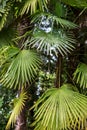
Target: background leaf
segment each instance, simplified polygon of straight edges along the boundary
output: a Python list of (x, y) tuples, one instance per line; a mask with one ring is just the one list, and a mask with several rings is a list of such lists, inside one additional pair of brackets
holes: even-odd
[(79, 82), (80, 87), (85, 88), (87, 88), (87, 65), (83, 63), (80, 63), (77, 68), (75, 72), (74, 73), (74, 79), (75, 79), (78, 84)]
[(67, 4), (71, 5), (72, 6), (83, 7), (87, 7), (87, 0), (61, 0)]

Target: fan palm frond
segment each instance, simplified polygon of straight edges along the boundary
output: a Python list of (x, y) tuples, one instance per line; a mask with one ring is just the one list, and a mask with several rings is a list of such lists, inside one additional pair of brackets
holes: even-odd
[(74, 73), (74, 78), (76, 81), (76, 82), (80, 84), (80, 87), (87, 88), (87, 65), (83, 63), (80, 63), (77, 68), (75, 72)]
[(69, 21), (61, 18), (59, 18), (56, 16), (52, 16), (53, 23), (57, 22), (56, 23), (56, 24), (60, 24), (63, 28), (65, 27), (70, 28), (74, 28), (79, 27), (77, 25), (72, 22)]
[(25, 103), (28, 97), (27, 96), (27, 92), (24, 92), (22, 91), (19, 98), (16, 98), (15, 102), (16, 101), (14, 105), (14, 107), (11, 114), (7, 124), (6, 129), (7, 130), (10, 128), (10, 127), (12, 123), (12, 127), (13, 125), (16, 121), (18, 116), (19, 116), (22, 111), (22, 110), (25, 105)]
[(28, 13), (30, 9), (32, 15), (33, 12), (34, 14), (37, 9), (37, 5), (39, 8), (39, 9), (43, 11), (44, 10), (44, 6), (45, 8), (48, 0), (43, 0), (45, 1), (41, 0), (26, 0), (22, 9), (21, 10), (21, 15), (25, 14), (23, 13)]
[(35, 130), (60, 130), (67, 129), (67, 128), (71, 130), (73, 128), (75, 129), (76, 126), (79, 127), (83, 121), (87, 116), (87, 97), (79, 93), (72, 90), (72, 87), (75, 87), (70, 84), (64, 84), (61, 88), (57, 89), (58, 88), (54, 88), (50, 89), (44, 93), (41, 97), (36, 103), (34, 106), (35, 113), (34, 118), (35, 116), (35, 121), (32, 125), (36, 126), (35, 127)]
[(26, 83), (30, 83), (33, 79), (37, 73), (38, 69), (39, 70), (41, 63), (41, 61), (38, 55), (38, 54), (33, 51), (29, 50), (20, 50), (18, 54), (14, 57), (9, 66), (6, 73), (4, 74), (3, 75), (2, 80), (1, 78), (1, 83), (5, 86), (12, 88), (12, 87), (14, 88), (22, 86), (26, 84)]
[(57, 55), (58, 52), (61, 52), (59, 53), (63, 55), (69, 53), (70, 53), (70, 50), (71, 52), (74, 48), (74, 45), (76, 41), (74, 41), (76, 40), (72, 38), (72, 35), (68, 34), (70, 35), (67, 35), (63, 32), (60, 30), (58, 32), (48, 33), (45, 32), (40, 30), (36, 30), (38, 31), (35, 31), (32, 38), (31, 38), (29, 46), (32, 46), (32, 48), (36, 47), (37, 49), (38, 50), (43, 51), (49, 55), (50, 54), (53, 52)]
[[(40, 13), (36, 13), (36, 16), (35, 14), (31, 22), (36, 22), (40, 21), (43, 17), (46, 17), (49, 22), (51, 19), (52, 25), (52, 26), (56, 23), (58, 25), (59, 25), (64, 28), (68, 28), (72, 29), (78, 27), (77, 25), (72, 22), (69, 21), (63, 18), (58, 17), (52, 14), (43, 12), (38, 12)], [(42, 21), (41, 20), (41, 22), (42, 22)]]

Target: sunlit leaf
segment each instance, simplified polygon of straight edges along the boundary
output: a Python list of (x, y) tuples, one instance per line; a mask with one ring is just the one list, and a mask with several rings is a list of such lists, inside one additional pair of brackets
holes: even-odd
[[(23, 49), (25, 50), (20, 50), (18, 54), (12, 59), (10, 65), (8, 67), (7, 71), (4, 73), (2, 77), (1, 82), (3, 85), (11, 88), (12, 87), (14, 88), (22, 86), (26, 84), (27, 83), (31, 83), (31, 82), (34, 78), (36, 74), (37, 76), (37, 71), (39, 70), (41, 63), (41, 61), (38, 54), (33, 51), (29, 50), (27, 50)], [(11, 53), (13, 53), (12, 51)]]
[(30, 9), (31, 15), (33, 12), (34, 14), (37, 9), (38, 6), (39, 8), (39, 9), (43, 11), (44, 10), (44, 6), (45, 8), (48, 0), (43, 0), (45, 1), (41, 0), (25, 0), (23, 8), (21, 10), (20, 14), (23, 15), (24, 13), (28, 13)]
[(22, 91), (19, 98), (17, 98), (15, 103), (14, 106), (14, 107), (11, 114), (7, 124), (6, 129), (7, 130), (10, 128), (10, 127), (12, 123), (12, 127), (16, 121), (17, 117), (19, 116), (22, 111), (22, 110), (25, 105), (26, 100), (28, 97), (27, 98), (27, 93)]
[(34, 106), (35, 113), (34, 118), (35, 116), (35, 120), (33, 124), (31, 125), (35, 126), (35, 129), (33, 130), (61, 130), (69, 128), (67, 129), (71, 130), (72, 128), (76, 129), (74, 128), (81, 126), (83, 122), (87, 116), (87, 97), (77, 92), (72, 89), (73, 87), (75, 87), (70, 84), (65, 84), (58, 89), (56, 88), (54, 88), (50, 89), (44, 93), (41, 97), (36, 103)]
[(78, 84), (79, 82), (80, 87), (85, 88), (87, 88), (87, 65), (83, 63), (80, 63), (77, 68), (75, 72), (74, 73), (74, 79), (75, 79)]

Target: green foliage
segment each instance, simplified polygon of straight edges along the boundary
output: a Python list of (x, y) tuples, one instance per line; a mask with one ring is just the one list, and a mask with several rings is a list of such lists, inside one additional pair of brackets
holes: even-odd
[(63, 55), (69, 53), (74, 49), (74, 45), (75, 41), (69, 33), (68, 37), (65, 32), (64, 34), (64, 30), (63, 33), (60, 29), (58, 32), (47, 33), (43, 31), (39, 30), (36, 30), (34, 33), (32, 38), (31, 39), (29, 46), (32, 46), (32, 48), (37, 47), (37, 50), (43, 51), (43, 52), (48, 54), (46, 55), (50, 55), (53, 51), (57, 56), (58, 52)]
[(61, 18), (66, 17), (66, 9), (63, 4), (62, 4), (59, 2), (55, 2), (55, 4), (54, 15), (56, 15), (58, 17), (63, 17)]
[[(27, 86), (27, 90), (31, 89), (31, 85), (34, 84), (36, 85), (35, 88), (42, 87), (40, 88), (45, 88), (44, 91), (49, 87), (53, 87), (57, 74), (54, 69), (58, 70), (58, 66), (62, 71), (62, 65), (56, 66), (56, 62), (58, 57), (57, 57), (59, 52), (62, 56), (61, 60), (65, 60), (66, 64), (69, 65), (69, 53), (75, 49), (74, 45), (75, 45), (76, 41), (71, 33), (73, 28), (77, 28), (77, 25), (64, 19), (67, 14), (64, 8), (68, 8), (70, 12), (71, 7), (64, 4), (66, 3), (73, 6), (83, 7), (87, 7), (86, 0), (80, 1), (82, 0), (62, 0), (64, 3), (59, 3), (57, 0), (12, 0), (1, 0), (0, 3), (0, 48), (0, 64), (0, 83), (7, 87), (9, 92), (9, 88), (10, 88), (15, 89), (22, 92), (13, 101), (14, 107), (9, 119), (6, 129), (9, 129), (12, 124), (12, 127), (17, 120), (17, 117), (20, 115), (26, 104), (27, 98), (27, 94), (29, 95), (30, 93), (23, 91)], [(82, 127), (87, 116), (87, 97), (83, 95), (79, 94), (79, 92), (74, 90), (77, 89), (73, 85), (69, 84), (65, 84), (58, 89), (56, 88), (52, 88), (45, 92), (37, 102), (34, 106), (35, 114), (35, 121), (32, 126), (35, 126), (35, 130), (52, 130), (75, 129), (78, 127), (79, 130)], [(86, 88), (86, 73), (87, 66), (84, 64), (80, 64), (74, 74), (74, 76), (81, 87)], [(5, 124), (6, 124), (9, 114), (10, 113), (6, 114), (7, 110), (5, 102), (9, 104), (9, 99), (2, 100), (5, 98), (0, 96), (0, 108), (2, 108), (0, 112), (5, 113), (0, 116), (1, 119), (5, 114), (6, 118)], [(50, 56), (53, 63), (48, 69), (47, 67), (45, 62), (45, 66), (41, 72), (40, 68), (42, 64), (39, 55), (46, 61), (50, 62)], [(50, 27), (50, 31), (42, 29), (38, 26), (43, 22), (44, 22), (44, 25), (48, 22), (46, 27)], [(19, 37), (16, 38), (16, 34), (13, 28), (18, 31)], [(35, 78), (38, 73), (39, 70), (40, 72), (38, 76), (38, 81), (35, 82)], [(30, 98), (32, 98), (34, 93), (36, 97), (36, 91), (33, 90), (32, 94)], [(49, 74), (43, 75), (43, 71), (47, 72), (49, 70)], [(36, 53), (34, 50), (40, 51), (41, 53)], [(33, 97), (31, 105), (35, 100)], [(33, 13), (34, 18), (30, 17)], [(42, 21), (43, 16), (46, 20)], [(4, 122), (2, 119), (0, 123)], [(67, 66), (65, 70), (67, 72)], [(12, 95), (8, 97), (12, 98)], [(2, 130), (5, 128), (2, 126)], [(79, 15), (77, 13), (75, 16)], [(49, 59), (44, 59), (48, 57)], [(52, 73), (50, 70), (52, 68)], [(6, 113), (4, 110), (5, 107)], [(19, 13), (21, 16), (20, 18)], [(63, 77), (66, 78), (67, 76)], [(85, 67), (85, 72), (84, 70)], [(10, 105), (9, 108), (10, 110)]]
[(1, 108), (3, 103), (3, 99), (1, 97), (0, 99), (0, 108)]
[(13, 45), (14, 43), (13, 39), (17, 36), (17, 33), (15, 29), (10, 27), (8, 27), (1, 30), (3, 31), (0, 31), (0, 48), (7, 45)]
[(39, 21), (42, 22), (41, 19), (42, 17), (46, 17), (49, 22), (51, 19), (52, 24), (51, 28), (52, 28), (56, 25), (55, 24), (59, 27), (62, 26), (60, 27), (65, 28), (71, 29), (79, 27), (78, 26), (72, 22), (69, 21), (64, 19), (65, 18), (61, 18), (55, 15), (49, 13), (43, 12), (39, 13), (41, 12), (35, 14), (37, 15), (34, 15), (34, 19), (33, 17), (32, 22), (33, 22), (35, 23)]
[(83, 63), (80, 63), (77, 68), (75, 72), (74, 73), (74, 79), (75, 79), (78, 84), (79, 82), (80, 87), (85, 88), (87, 88), (87, 65)]
[(87, 97), (84, 96), (73, 90), (74, 85), (73, 87), (71, 84), (65, 84), (58, 89), (57, 88), (53, 88), (46, 91), (37, 102), (34, 106), (35, 114), (35, 122), (32, 124), (35, 126), (35, 130), (60, 130), (68, 128), (69, 129), (78, 127), (78, 130), (82, 124), (84, 120), (87, 115)]
[(7, 17), (11, 8), (12, 4), (11, 2), (8, 2), (4, 8), (5, 9), (1, 8), (1, 9), (0, 13), (1, 11), (0, 16), (1, 14), (0, 19), (0, 32), (5, 25), (7, 20)]
[(3, 76), (1, 80), (1, 83), (5, 86), (12, 88), (13, 86), (13, 88), (17, 88), (24, 87), (27, 82), (30, 83), (33, 79), (37, 73), (38, 69), (39, 70), (41, 63), (41, 61), (37, 53), (34, 52), (30, 50), (20, 50), (19, 52), (12, 61), (8, 67), (7, 71)]
[[(12, 59), (15, 55), (18, 54), (19, 51), (19, 49), (15, 47), (12, 46), (4, 46), (0, 49), (0, 66), (3, 71), (3, 66), (4, 66), (4, 69), (7, 68), (9, 66), (9, 60), (11, 63)], [(5, 65), (5, 66), (4, 65)], [(2, 72), (2, 71), (1, 72)]]
[(39, 73), (38, 78), (39, 78), (37, 82), (36, 83), (37, 88), (38, 86), (37, 93), (38, 96), (42, 95), (42, 93), (44, 93), (47, 89), (48, 88), (52, 88), (54, 86), (55, 78), (55, 76), (56, 78), (55, 73), (51, 73), (43, 71), (39, 71)]
[(87, 7), (87, 0), (61, 0), (67, 4), (71, 5), (72, 6), (83, 7)]
[(24, 92), (22, 91), (19, 97), (20, 98), (16, 98), (14, 104), (14, 108), (13, 109), (10, 117), (7, 124), (6, 129), (7, 130), (10, 128), (10, 127), (12, 123), (12, 127), (13, 125), (16, 121), (17, 118), (20, 114), (22, 110), (25, 105), (25, 103), (28, 97), (27, 96), (27, 92)]
[(52, 73), (52, 74), (48, 72), (47, 73), (43, 71), (40, 71), (39, 74), (39, 83), (40, 87), (45, 88), (43, 89), (52, 88), (50, 87), (54, 86), (55, 77), (55, 73)]
[(16, 91), (8, 89), (5, 87), (1, 85), (0, 86), (0, 130), (5, 130), (6, 125), (9, 118), (10, 114), (12, 110), (11, 104), (10, 106), (12, 100), (15, 96), (16, 95)]
[(23, 15), (24, 13), (28, 13), (30, 9), (31, 14), (36, 12), (38, 5), (39, 7), (39, 9), (43, 11), (44, 11), (44, 6), (46, 9), (46, 5), (48, 0), (43, 0), (45, 1), (41, 0), (25, 0), (23, 7), (21, 10), (20, 14)]

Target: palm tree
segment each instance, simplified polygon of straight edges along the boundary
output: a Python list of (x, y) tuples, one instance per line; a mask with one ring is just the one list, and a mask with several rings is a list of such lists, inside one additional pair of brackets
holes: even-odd
[[(81, 94), (75, 90), (75, 86), (68, 84), (63, 84), (61, 81), (61, 70), (62, 58), (69, 53), (74, 50), (76, 41), (73, 37), (72, 29), (78, 26), (73, 23), (68, 21), (63, 18), (61, 18), (62, 16), (58, 14), (58, 16), (51, 12), (49, 6), (51, 6), (51, 1), (45, 0), (28, 0), (24, 1), (20, 0), (12, 1), (7, 0), (5, 4), (1, 9), (1, 13), (0, 28), (1, 32), (0, 37), (0, 43), (2, 43), (0, 53), (0, 64), (1, 68), (0, 81), (4, 86), (18, 90), (18, 92), (11, 115), (7, 124), (6, 129), (9, 129), (11, 124), (15, 124), (15, 130), (27, 130), (26, 123), (26, 118), (24, 118), (25, 113), (27, 108), (28, 94), (27, 90), (30, 86), (37, 74), (42, 64), (40, 57), (41, 53), (48, 55), (52, 54), (57, 57), (56, 78), (56, 84), (52, 87), (57, 87), (49, 90), (43, 94), (41, 98), (37, 102), (34, 106), (35, 110), (35, 122), (32, 124), (35, 126), (35, 130), (39, 129), (48, 130), (56, 130), (69, 129), (78, 127), (78, 128), (82, 127), (86, 118), (87, 108), (86, 101), (87, 103), (87, 97)], [(44, 26), (49, 25), (50, 31), (43, 29), (42, 24), (45, 17), (44, 23), (45, 22)], [(21, 23), (21, 19), (25, 19), (25, 23)], [(10, 27), (11, 27), (11, 31), (8, 33), (6, 33)], [(61, 3), (58, 3), (61, 9)], [(27, 20), (30, 20), (29, 25), (28, 24)], [(30, 19), (28, 15), (32, 16)], [(4, 37), (1, 36), (3, 33)], [(30, 27), (28, 31), (28, 26)], [(81, 84), (82, 87), (83, 80)], [(3, 1), (2, 4), (3, 5)]]
[[(1, 12), (1, 24), (0, 29), (2, 30), (1, 33), (1, 54), (1, 66), (2, 70), (1, 75), (1, 83), (5, 86), (7, 86), (8, 83), (8, 87), (16, 89), (18, 89), (18, 96), (16, 101), (14, 104), (14, 108), (8, 122), (6, 129), (9, 129), (10, 125), (16, 122), (16, 128), (14, 129), (27, 129), (26, 126), (26, 116), (24, 119), (24, 111), (26, 108), (26, 100), (28, 100), (27, 95), (26, 97), (27, 93), (26, 90), (28, 85), (29, 87), (31, 83), (35, 77), (36, 76), (41, 64), (41, 61), (38, 54), (35, 51), (23, 46), (23, 40), (25, 39), (20, 40), (15, 42), (13, 39), (17, 36), (22, 34), (22, 31), (19, 30), (20, 25), (17, 29), (17, 27), (18, 26), (15, 22), (20, 18), (16, 18), (21, 16), (17, 16), (15, 17), (16, 13), (15, 6), (13, 5), (18, 3), (22, 1), (20, 1), (14, 2), (16, 1), (6, 1), (5, 6), (3, 7), (2, 5), (2, 10), (4, 8), (4, 12)], [(26, 1), (29, 7), (30, 5), (31, 7), (31, 11), (33, 7), (34, 11), (36, 9), (36, 5), (34, 10), (32, 3), (33, 2), (27, 1)], [(23, 15), (27, 9), (25, 6), (25, 2), (24, 4), (20, 3), (23, 6), (20, 9), (24, 11), (24, 13), (22, 12)], [(38, 1), (36, 1), (35, 4), (38, 3), (39, 3), (40, 6), (42, 4)], [(6, 83), (8, 82), (8, 78), (10, 81), (12, 78), (12, 82)], [(14, 28), (8, 31), (12, 25), (13, 27)], [(13, 72), (10, 71), (14, 69), (14, 75)], [(6, 80), (3, 79), (7, 76)], [(20, 13), (19, 8), (18, 9), (19, 13)], [(4, 35), (5, 37), (3, 38), (2, 36)], [(18, 69), (19, 67), (19, 71), (18, 73)], [(12, 15), (11, 16), (11, 17), (8, 16)], [(16, 27), (14, 27), (15, 25), (16, 25)], [(9, 31), (8, 32), (8, 33), (5, 32)], [(19, 15), (18, 13), (17, 15)], [(17, 64), (18, 62), (18, 66)], [(15, 64), (15, 68), (14, 66)], [(10, 68), (11, 66), (11, 70)], [(34, 2), (33, 3), (34, 5)], [(44, 3), (45, 5), (45, 2)], [(3, 3), (2, 4), (3, 6)], [(5, 56), (7, 57), (4, 57)], [(17, 79), (14, 79), (15, 78)], [(12, 86), (11, 84), (12, 83)]]

